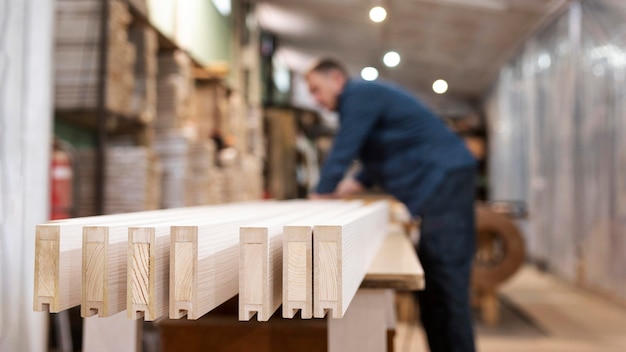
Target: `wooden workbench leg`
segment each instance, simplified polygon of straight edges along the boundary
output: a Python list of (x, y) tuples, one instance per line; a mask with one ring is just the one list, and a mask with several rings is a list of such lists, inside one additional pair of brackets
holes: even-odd
[(482, 318), (484, 322), (487, 326), (495, 326), (498, 324), (500, 316), (500, 309), (497, 295), (496, 288), (490, 288), (484, 290), (481, 294), (480, 299), (480, 303)]
[(355, 296), (343, 318), (339, 319), (328, 318), (328, 352), (379, 352), (388, 350), (387, 329), (395, 327), (395, 313), (393, 309), (393, 290), (360, 289)]
[(121, 352), (141, 352), (142, 320), (131, 320), (126, 318), (126, 310), (106, 318), (101, 318), (94, 316), (84, 319), (83, 331), (83, 352), (108, 352), (112, 351)]

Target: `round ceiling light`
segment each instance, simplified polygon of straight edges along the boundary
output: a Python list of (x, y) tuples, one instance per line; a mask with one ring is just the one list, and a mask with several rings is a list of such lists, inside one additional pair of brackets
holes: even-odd
[(439, 79), (435, 81), (432, 86), (433, 91), (438, 94), (444, 94), (448, 89), (448, 84), (445, 80), (441, 79)]
[(385, 54), (383, 58), (383, 61), (386, 66), (392, 68), (398, 66), (401, 60), (401, 58), (399, 54), (398, 53), (394, 51), (390, 51)]
[(376, 6), (371, 9), (369, 13), (369, 16), (372, 21), (377, 23), (381, 22), (385, 20), (387, 16), (387, 12), (384, 8), (380, 6)]
[(373, 81), (377, 79), (379, 75), (378, 71), (376, 68), (372, 67), (364, 67), (361, 72), (361, 76), (364, 80), (369, 81)]

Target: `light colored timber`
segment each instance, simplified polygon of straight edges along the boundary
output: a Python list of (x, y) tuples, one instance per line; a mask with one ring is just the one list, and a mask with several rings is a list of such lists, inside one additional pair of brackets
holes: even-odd
[(380, 201), (315, 226), (313, 232), (313, 254), (314, 299), (313, 304), (315, 318), (322, 318), (329, 312), (332, 318), (342, 318), (356, 293), (373, 259), (388, 233), (389, 207), (387, 201)]
[(320, 212), (291, 224), (284, 226), (283, 251), (283, 293), (282, 316), (286, 318), (293, 318), (299, 310), (302, 319), (311, 319), (313, 315), (313, 272), (312, 268), (313, 258), (313, 226), (317, 223), (339, 215), (363, 205), (362, 201), (354, 201), (350, 202), (338, 202)]
[(128, 227), (120, 226), (86, 226), (83, 230), (83, 274), (82, 285), (81, 316), (87, 317), (97, 314), (101, 317), (108, 317), (124, 310), (126, 301), (126, 268)]
[(184, 225), (173, 226), (171, 231), (170, 274), (169, 280), (170, 290), (169, 318), (178, 319), (186, 315), (188, 319), (197, 319), (238, 294), (239, 286), (239, 228), (272, 216), (284, 213), (292, 205), (282, 204), (275, 204), (270, 206), (238, 209), (236, 214), (209, 222)]
[(258, 321), (267, 321), (278, 308), (282, 301), (282, 267), (283, 229), (284, 225), (319, 212), (328, 207), (328, 203), (310, 202), (311, 203), (291, 207), (288, 213), (284, 216), (271, 218), (263, 222), (242, 227), (240, 231), (239, 298), (239, 321), (249, 321), (256, 314)]
[(167, 284), (163, 285), (163, 281), (168, 279), (168, 271), (166, 267), (169, 265), (169, 228), (130, 227), (128, 231), (127, 281), (127, 299), (126, 306), (128, 318), (133, 319), (143, 318), (147, 321), (152, 321), (164, 315), (167, 309)]
[(385, 239), (373, 260), (361, 284), (361, 288), (392, 288), (396, 290), (407, 291), (423, 290), (425, 285), (424, 280), (424, 272), (416, 254), (415, 248), (408, 237), (404, 234), (399, 224), (389, 225), (389, 234)]
[[(133, 319), (143, 318), (148, 321), (155, 320), (168, 314), (170, 306), (175, 307), (175, 300), (181, 290), (196, 297), (210, 294), (204, 290), (200, 292), (190, 287), (180, 288), (174, 284), (180, 281), (186, 283), (193, 278), (193, 268), (197, 268), (197, 252), (192, 249), (198, 245), (189, 239), (197, 238), (198, 233), (211, 240), (215, 250), (221, 250), (223, 241), (234, 241), (233, 250), (237, 248), (239, 223), (234, 221), (254, 215), (257, 219), (264, 213), (284, 211), (291, 202), (280, 203), (259, 201), (215, 207), (202, 213), (191, 212), (166, 221), (153, 222), (145, 225), (131, 226), (128, 231), (127, 280), (126, 308), (128, 318)], [(212, 233), (230, 224), (230, 237), (216, 237)], [(236, 257), (231, 265), (229, 280), (237, 283), (237, 277), (232, 278), (232, 272), (237, 272), (237, 262)], [(178, 265), (176, 259), (189, 261)], [(180, 236), (182, 244), (175, 243)], [(224, 236), (228, 234), (221, 232), (217, 236)], [(230, 267), (224, 263), (225, 270)], [(212, 261), (212, 265), (221, 264)], [(191, 314), (195, 317), (195, 308)], [(207, 246), (203, 242), (202, 249)], [(236, 291), (229, 298), (235, 295)]]
[[(36, 226), (35, 253), (33, 307), (34, 311), (47, 311), (56, 313), (79, 305), (81, 300), (82, 275), (81, 274), (83, 226), (132, 219), (140, 219), (158, 217), (190, 210), (173, 209), (163, 210), (89, 217), (52, 221)], [(211, 208), (209, 207), (194, 207), (190, 209), (199, 210)]]
[(58, 312), (80, 304), (80, 265), (71, 265), (75, 263), (80, 263), (80, 255), (81, 241), (80, 237), (65, 236), (69, 229), (54, 225), (38, 225), (36, 229), (35, 252), (34, 311), (43, 311)]
[[(144, 217), (117, 222), (104, 222), (109, 225), (85, 226), (83, 230), (83, 245), (81, 315), (85, 317), (97, 314), (101, 317), (108, 317), (127, 308), (128, 302), (127, 296), (128, 282), (128, 249), (129, 229), (133, 227), (171, 225), (172, 222), (209, 217), (218, 217), (232, 211), (233, 204), (224, 206), (202, 207), (183, 209), (177, 212), (155, 216)], [(169, 259), (168, 246), (168, 241), (166, 237), (161, 243), (161, 248), (166, 248), (160, 253)], [(149, 246), (139, 246), (145, 252), (150, 253)], [(263, 202), (257, 202), (253, 206), (261, 206)], [(169, 264), (162, 267), (169, 268)], [(141, 268), (137, 264), (135, 268)]]

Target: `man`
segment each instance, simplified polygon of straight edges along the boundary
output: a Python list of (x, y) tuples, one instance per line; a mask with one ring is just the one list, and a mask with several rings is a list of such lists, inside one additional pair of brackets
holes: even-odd
[[(425, 272), (426, 289), (418, 294), (421, 316), (431, 351), (475, 351), (469, 297), (470, 274), (475, 245), (474, 224), (474, 184), (475, 161), (460, 138), (454, 134), (422, 103), (403, 89), (386, 83), (351, 80), (342, 65), (330, 59), (324, 59), (317, 62), (306, 74), (309, 90), (318, 103), (329, 110), (338, 112), (340, 116), (340, 127), (331, 150), (322, 169), (315, 197), (342, 197), (362, 191), (366, 187), (377, 184), (405, 204), (413, 216), (421, 218), (420, 240), (417, 250)], [(354, 159), (361, 159), (363, 170), (353, 179), (341, 180)]]

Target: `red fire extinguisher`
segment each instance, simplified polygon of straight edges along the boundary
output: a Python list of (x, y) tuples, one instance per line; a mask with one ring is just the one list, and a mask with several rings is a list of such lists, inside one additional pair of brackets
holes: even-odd
[(71, 217), (71, 213), (73, 204), (73, 173), (70, 153), (59, 148), (59, 144), (55, 140), (54, 149), (52, 155), (50, 175), (51, 177), (51, 198), (50, 219), (53, 220), (63, 219)]

